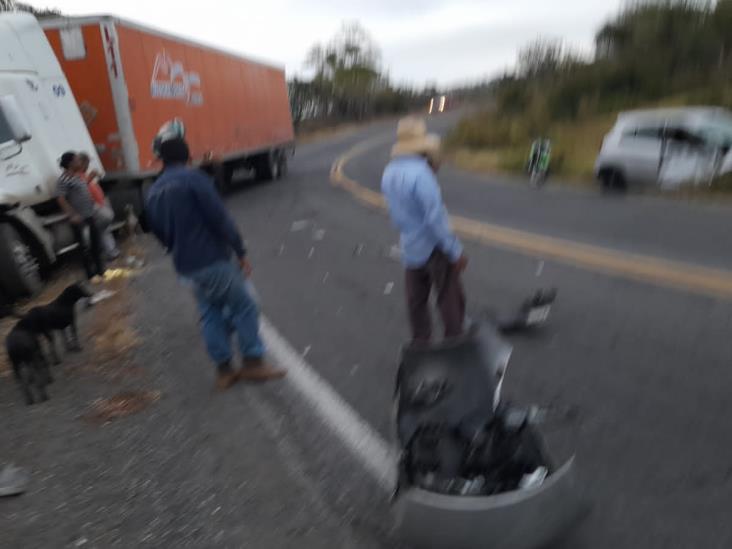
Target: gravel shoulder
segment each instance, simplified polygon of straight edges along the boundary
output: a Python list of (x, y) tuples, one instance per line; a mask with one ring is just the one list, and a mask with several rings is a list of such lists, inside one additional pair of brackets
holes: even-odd
[(12, 379), (5, 374), (0, 380), (0, 413), (3, 418), (0, 464), (12, 463), (30, 470), (31, 481), (24, 496), (0, 499), (0, 547), (56, 548), (61, 547), (379, 547), (367, 528), (354, 523), (352, 506), (331, 505), (335, 495), (326, 493), (331, 482), (315, 478), (330, 466), (307, 457), (312, 441), (295, 435), (290, 428), (299, 412), (279, 407), (297, 400), (283, 388), (239, 386), (224, 394), (213, 393), (213, 374), (198, 336), (195, 311), (187, 290), (179, 286), (165, 259), (153, 249), (148, 266), (128, 279), (124, 275), (112, 283), (118, 294), (81, 315), (81, 330), (86, 343), (83, 354), (68, 356), (56, 371), (50, 402), (30, 407), (23, 405)]

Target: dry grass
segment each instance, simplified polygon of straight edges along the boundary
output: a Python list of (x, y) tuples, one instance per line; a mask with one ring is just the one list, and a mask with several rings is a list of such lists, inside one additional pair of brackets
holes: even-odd
[[(80, 336), (86, 347), (86, 354), (83, 363), (69, 365), (72, 370), (89, 373), (103, 373), (116, 379), (122, 375), (131, 376), (139, 375), (141, 370), (129, 361), (130, 354), (141, 342), (131, 323), (131, 305), (128, 287), (128, 280), (135, 275), (136, 271), (123, 266), (117, 267), (113, 266), (108, 271), (103, 286), (92, 288), (96, 291), (103, 289), (115, 292), (114, 296), (99, 303), (84, 313), (82, 332)], [(33, 299), (21, 302), (16, 305), (16, 311), (21, 314), (34, 306), (50, 302), (69, 285), (80, 280), (79, 272), (68, 269), (61, 272), (45, 285), (41, 293)], [(0, 320), (0, 340), (4, 341), (5, 337), (17, 320), (11, 317)], [(0, 379), (11, 376), (11, 367), (4, 352), (0, 356)], [(141, 247), (133, 243), (125, 247), (125, 254), (144, 259), (144, 253)], [(120, 265), (124, 265), (124, 261), (119, 261)]]
[(478, 150), (468, 149), (459, 149), (451, 152), (447, 158), (449, 162), (464, 170), (479, 173), (505, 173), (517, 170), (511, 167), (516, 163), (517, 152), (509, 148), (503, 149), (482, 149)]
[(87, 332), (84, 337), (91, 343), (92, 361), (99, 368), (103, 368), (112, 363), (121, 363), (124, 358), (139, 345), (140, 341), (137, 333), (131, 325), (130, 317), (132, 312), (127, 293), (126, 283), (125, 279), (117, 279), (105, 284), (106, 288), (116, 292), (114, 296), (95, 305), (90, 311), (90, 317), (87, 322)]
[(309, 130), (305, 130), (298, 134), (296, 141), (299, 145), (307, 144), (334, 137), (344, 137), (354, 133), (364, 126), (362, 124), (352, 123), (347, 124), (341, 124), (330, 127)]
[[(577, 122), (552, 124), (547, 133), (551, 138), (553, 147), (551, 169), (553, 175), (558, 175), (567, 181), (582, 184), (592, 183), (594, 164), (605, 135), (613, 125), (616, 115), (612, 114), (587, 118)], [(502, 146), (489, 148), (468, 148), (457, 146), (451, 151), (449, 158), (458, 167), (470, 171), (486, 173), (509, 172), (522, 172), (528, 158), (531, 142), (529, 136), (515, 140), (507, 138)]]
[(89, 411), (82, 417), (87, 420), (96, 423), (105, 423), (134, 414), (139, 413), (160, 399), (161, 395), (160, 391), (125, 391), (117, 394), (111, 397), (98, 399), (91, 403)]

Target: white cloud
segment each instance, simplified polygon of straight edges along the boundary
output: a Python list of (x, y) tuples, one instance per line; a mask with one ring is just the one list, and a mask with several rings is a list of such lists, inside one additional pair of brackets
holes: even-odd
[(270, 0), (266, 2), (243, 2), (235, 0), (210, 0), (196, 5), (206, 9), (186, 7), (189, 3), (178, 0), (156, 0), (120, 2), (116, 0), (46, 0), (31, 3), (39, 5), (47, 3), (70, 15), (109, 13), (163, 29), (176, 34), (285, 64), (290, 74), (300, 72), (308, 49), (315, 43), (327, 41), (338, 29), (344, 20), (359, 20), (370, 32), (381, 48), (386, 66), (395, 80), (422, 83), (427, 81), (450, 82), (474, 78), (493, 73), (513, 64), (517, 48), (537, 36), (565, 37), (569, 42), (588, 49), (599, 25), (617, 9), (622, 0), (564, 0), (557, 2), (533, 0), (372, 0), (368, 2), (353, 0)]

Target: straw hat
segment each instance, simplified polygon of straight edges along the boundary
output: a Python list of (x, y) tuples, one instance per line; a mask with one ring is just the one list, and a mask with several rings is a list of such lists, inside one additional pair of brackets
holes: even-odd
[(392, 157), (411, 155), (426, 155), (435, 159), (439, 157), (441, 149), (441, 140), (439, 136), (435, 134), (428, 134), (426, 124), (422, 118), (411, 116), (399, 121), (397, 129), (397, 141), (392, 150)]

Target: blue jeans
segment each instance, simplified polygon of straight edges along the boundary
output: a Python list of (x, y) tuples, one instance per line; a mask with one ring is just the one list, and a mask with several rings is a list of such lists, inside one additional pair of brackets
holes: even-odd
[(231, 332), (236, 332), (241, 355), (247, 359), (261, 358), (264, 353), (264, 346), (259, 335), (259, 311), (256, 303), (247, 290), (244, 277), (238, 266), (230, 262), (219, 262), (185, 277), (192, 282), (201, 317), (201, 327), (208, 353), (214, 362), (218, 365), (228, 362), (232, 359), (231, 341)]

